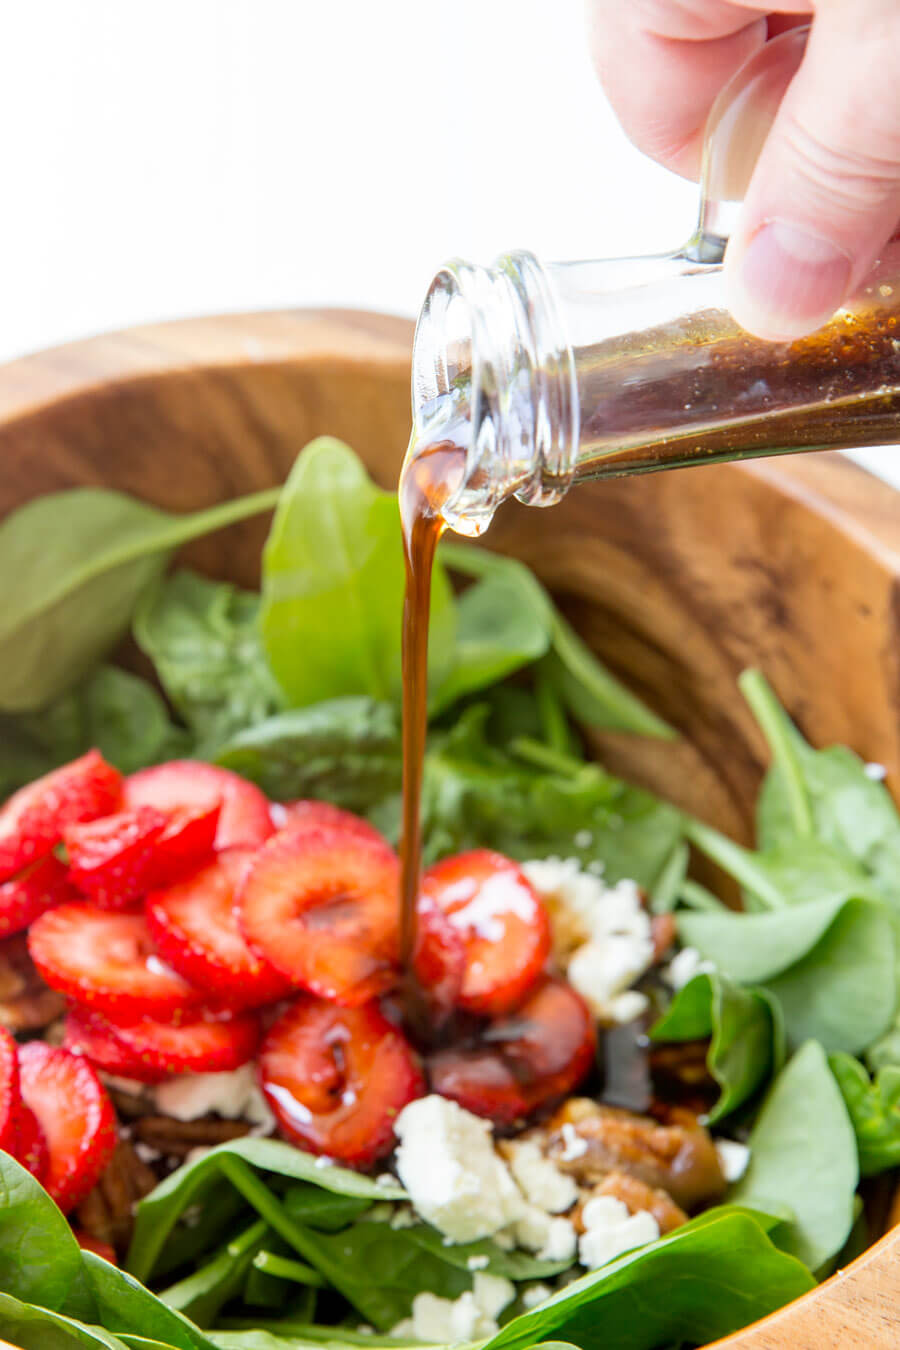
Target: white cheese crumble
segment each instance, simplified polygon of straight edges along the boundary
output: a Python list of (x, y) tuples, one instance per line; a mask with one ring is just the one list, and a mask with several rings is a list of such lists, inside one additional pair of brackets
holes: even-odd
[(551, 1297), (553, 1291), (547, 1284), (537, 1283), (524, 1288), (521, 1295), (522, 1307), (527, 1311), (541, 1304)]
[(870, 779), (874, 781), (883, 781), (887, 775), (887, 769), (883, 764), (876, 762), (868, 762), (863, 767), (863, 773)]
[(411, 1318), (405, 1319), (392, 1329), (391, 1336), (414, 1338), (421, 1342), (434, 1342), (442, 1344), (457, 1344), (485, 1338), (495, 1334), (499, 1329), (496, 1317), (516, 1297), (514, 1284), (502, 1277), (478, 1273), (474, 1276), (473, 1289), (452, 1300), (429, 1293), (418, 1294), (413, 1300)]
[(395, 1206), (393, 1214), (390, 1220), (390, 1226), (394, 1229), (398, 1230), (415, 1226), (418, 1221), (412, 1207), (408, 1205), (402, 1204)]
[(482, 882), (468, 878), (446, 889), (442, 902), (445, 906), (454, 901), (463, 901), (459, 908), (446, 910), (451, 926), (466, 931), (471, 931), (486, 941), (502, 942), (506, 933), (505, 917), (511, 914), (529, 924), (534, 920), (536, 909), (534, 898), (530, 889), (525, 887), (513, 874), (502, 872), (491, 876)]
[(623, 1202), (611, 1196), (598, 1196), (588, 1201), (581, 1214), (586, 1229), (579, 1241), (579, 1261), (588, 1269), (596, 1269), (628, 1251), (658, 1239), (660, 1235), (659, 1223), (651, 1213), (641, 1210), (631, 1215)]
[(688, 946), (679, 950), (662, 972), (663, 979), (676, 991), (684, 987), (698, 974), (714, 973), (716, 968), (713, 962), (704, 959), (696, 948)]
[(577, 859), (550, 858), (523, 863), (526, 876), (548, 906), (553, 927), (555, 952), (573, 987), (583, 996), (598, 1019), (623, 1024), (640, 1016), (648, 1004), (643, 996), (629, 987), (652, 965), (654, 954), (651, 919), (641, 903), (640, 891), (635, 882), (623, 879), (611, 888), (589, 870), (583, 870)]
[(474, 1272), (486, 1269), (490, 1262), (490, 1258), (485, 1254), (481, 1255), (472, 1255), (467, 1260), (467, 1267), (469, 1271)]
[(253, 1133), (273, 1133), (275, 1128), (275, 1121), (258, 1086), (253, 1064), (248, 1064), (229, 1072), (181, 1075), (149, 1088), (144, 1087), (153, 1098), (158, 1112), (182, 1121), (192, 1121), (214, 1112), (226, 1119), (246, 1119), (256, 1127)]
[(396, 1156), (397, 1171), (416, 1212), (454, 1242), (466, 1242), (489, 1236), (517, 1221), (525, 1209), (524, 1201), (507, 1167), (494, 1150), (490, 1123), (468, 1112), (451, 1100), (432, 1094), (409, 1103), (397, 1117), (395, 1129), (399, 1144)]
[(552, 1216), (537, 1206), (529, 1205), (523, 1215), (516, 1223), (513, 1230), (516, 1243), (527, 1250), (536, 1253), (539, 1259), (560, 1262), (574, 1260), (577, 1247), (577, 1235), (574, 1226), (569, 1219), (559, 1216)]
[(571, 1122), (566, 1122), (562, 1125), (561, 1132), (563, 1148), (559, 1156), (562, 1161), (573, 1161), (587, 1153), (588, 1145), (587, 1140), (580, 1136)]
[(738, 1181), (745, 1173), (750, 1160), (750, 1148), (738, 1141), (718, 1137), (714, 1142), (724, 1177), (729, 1184)]
[(504, 1153), (513, 1176), (528, 1203), (554, 1214), (570, 1209), (578, 1199), (578, 1188), (573, 1178), (561, 1172), (554, 1162), (544, 1156), (538, 1145), (528, 1140), (506, 1144)]

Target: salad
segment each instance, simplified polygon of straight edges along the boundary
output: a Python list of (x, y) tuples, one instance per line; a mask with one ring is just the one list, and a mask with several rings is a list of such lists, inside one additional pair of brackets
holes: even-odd
[[(0, 1335), (23, 1350), (242, 1350), (451, 1345), (646, 1350), (705, 1344), (775, 1310), (847, 1262), (886, 1226), (900, 1150), (900, 1024), (897, 982), (900, 818), (875, 766), (842, 747), (812, 749), (758, 671), (740, 679), (772, 754), (757, 808), (758, 849), (750, 850), (586, 759), (580, 732), (593, 725), (664, 739), (676, 736), (597, 662), (525, 566), (471, 545), (442, 544), (433, 586), (429, 739), (422, 805), (426, 856), (414, 966), (422, 1001), (410, 1019), (398, 959), (399, 633), (403, 572), (396, 498), (375, 488), (349, 448), (324, 438), (304, 450), (283, 489), (180, 518), (95, 488), (41, 497), (0, 524), (0, 561), (11, 590), (0, 627)], [(168, 565), (182, 543), (274, 507), (258, 595)], [(711, 860), (742, 889), (737, 913), (689, 874), (692, 851)]]

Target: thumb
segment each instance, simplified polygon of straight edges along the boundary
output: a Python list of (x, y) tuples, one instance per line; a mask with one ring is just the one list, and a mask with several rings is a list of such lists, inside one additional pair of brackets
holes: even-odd
[(739, 325), (762, 338), (793, 339), (821, 328), (867, 275), (900, 219), (900, 7), (895, 0), (821, 0), (802, 63), (785, 95), (754, 172), (738, 226), (726, 253), (726, 276), (730, 308)]

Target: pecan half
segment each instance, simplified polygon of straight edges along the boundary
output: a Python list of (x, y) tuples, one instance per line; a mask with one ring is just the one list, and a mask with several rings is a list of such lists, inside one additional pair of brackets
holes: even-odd
[(248, 1134), (253, 1126), (247, 1121), (222, 1119), (209, 1117), (191, 1121), (183, 1121), (160, 1115), (145, 1115), (133, 1124), (133, 1133), (137, 1139), (168, 1157), (184, 1157), (197, 1147), (211, 1147)]
[(120, 1140), (110, 1161), (96, 1185), (76, 1211), (77, 1225), (91, 1236), (112, 1245), (120, 1252), (127, 1247), (132, 1232), (134, 1207), (141, 1198), (155, 1188), (158, 1179), (154, 1171), (141, 1161), (129, 1140)]
[(580, 1234), (583, 1230), (581, 1216), (584, 1204), (593, 1197), (610, 1195), (624, 1203), (630, 1212), (649, 1211), (656, 1219), (662, 1234), (672, 1231), (688, 1221), (688, 1216), (683, 1209), (674, 1202), (668, 1192), (660, 1188), (652, 1187), (640, 1180), (622, 1171), (613, 1171), (608, 1174), (602, 1182), (583, 1198), (569, 1216)]
[(39, 1030), (60, 1017), (65, 1010), (65, 998), (47, 986), (38, 973), (28, 951), (26, 934), (22, 933), (0, 942), (0, 1024), (12, 1033)]

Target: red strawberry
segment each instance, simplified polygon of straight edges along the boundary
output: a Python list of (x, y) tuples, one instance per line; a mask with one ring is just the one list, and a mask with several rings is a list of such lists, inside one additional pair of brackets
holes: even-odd
[[(91, 1252), (113, 1265), (117, 1265), (117, 1255), (114, 1247), (100, 1239), (96, 1238), (80, 1229), (73, 1228), (73, 1235), (81, 1248)], [(0, 1343), (0, 1350), (2, 1350), (2, 1343)]]
[(49, 1154), (46, 1140), (33, 1111), (22, 1102), (19, 1107), (17, 1138), (14, 1152), (17, 1159), (39, 1182), (44, 1183), (49, 1163)]
[(451, 924), (448, 916), (431, 896), (421, 895), (417, 909), (416, 946), (413, 958), (413, 966), (416, 979), (431, 1014), (439, 1022), (444, 1022), (458, 1004), (466, 969), (466, 947), (460, 931)]
[(148, 897), (146, 911), (149, 930), (163, 958), (193, 984), (221, 997), (229, 1006), (258, 1006), (275, 1001), (290, 991), (290, 981), (248, 946), (240, 930), (235, 909), (235, 896), (254, 854), (246, 850), (230, 850), (219, 854), (216, 860), (179, 883)]
[(263, 1090), (284, 1134), (301, 1146), (357, 1166), (367, 1166), (392, 1149), (394, 1120), (401, 1108), (424, 1092), (424, 1082), (416, 1056), (399, 1029), (387, 1020), (374, 1002), (344, 1009), (310, 996), (301, 996), (268, 1031), (258, 1059)]
[(60, 904), (79, 898), (69, 881), (66, 867), (51, 853), (0, 886), (0, 940), (27, 929), (34, 920), (47, 910)]
[(475, 1114), (491, 1118), (497, 1125), (508, 1126), (572, 1092), (588, 1073), (594, 1061), (595, 1037), (593, 1019), (584, 1001), (565, 981), (547, 978), (514, 1013), (479, 1030), (472, 1042), (440, 1050), (429, 1058), (427, 1068), (433, 1091), (452, 1099)]
[(0, 881), (6, 880), (40, 858), (49, 854), (60, 841), (64, 827), (77, 822), (91, 820), (117, 810), (121, 799), (122, 779), (118, 771), (107, 764), (95, 749), (86, 755), (22, 788), (9, 799), (0, 811)]
[(65, 1028), (65, 1045), (74, 1053), (82, 1054), (94, 1064), (108, 1072), (146, 1082), (158, 1082), (173, 1074), (219, 1072), (236, 1069), (253, 1057), (259, 1042), (260, 1028), (256, 1017), (247, 1012), (228, 1019), (190, 1017), (174, 1025), (145, 1018), (119, 1026), (99, 1013), (77, 1005), (68, 1013)]
[(215, 841), (217, 850), (232, 847), (255, 848), (272, 834), (274, 827), (270, 818), (268, 800), (255, 786), (231, 771), (198, 761), (171, 761), (140, 771), (125, 779), (124, 798), (127, 807), (151, 806), (168, 813), (181, 808), (206, 811), (220, 804), (221, 812)]
[(76, 1000), (112, 1014), (121, 1020), (146, 1016), (170, 1020), (201, 1001), (202, 993), (162, 963), (158, 956), (143, 913), (110, 913), (86, 904), (66, 904), (43, 915), (31, 927), (28, 943), (33, 962), (47, 984)]
[[(499, 1015), (514, 1007), (539, 977), (550, 952), (551, 934), (548, 911), (520, 868), (502, 855), (483, 849), (457, 855), (431, 866), (422, 879), (422, 897), (440, 907), (461, 938), (465, 949), (465, 969), (457, 1001), (462, 1009), (480, 1015)], [(428, 937), (424, 933), (422, 945), (427, 949)]]
[(169, 813), (166, 826), (157, 843), (147, 889), (171, 885), (209, 860), (214, 852), (222, 804), (218, 802), (211, 806), (191, 808), (178, 808)]
[(301, 830), (283, 830), (258, 852), (249, 869), (238, 898), (240, 925), (250, 944), (296, 985), (340, 1004), (358, 1005), (388, 989), (397, 979), (399, 863), (386, 843), (334, 829)]
[(69, 858), (69, 876), (73, 884), (94, 903), (108, 909), (125, 909), (144, 893), (153, 868), (156, 847), (168, 823), (167, 817), (153, 807), (141, 807), (111, 815), (95, 821), (69, 826), (63, 831), (63, 839)]
[(314, 800), (302, 799), (283, 804), (273, 803), (270, 809), (272, 818), (277, 829), (290, 829), (295, 832), (302, 828), (316, 830), (323, 827), (347, 831), (353, 834), (384, 842), (382, 835), (365, 819), (330, 803)]
[(48, 1163), (44, 1185), (64, 1213), (74, 1208), (93, 1188), (110, 1159), (116, 1143), (116, 1119), (112, 1105), (93, 1068), (82, 1058), (39, 1041), (31, 1041), (19, 1049), (22, 1098), (34, 1113), (48, 1146)]
[(0, 1149), (12, 1154), (16, 1153), (19, 1117), (21, 1102), (17, 1043), (7, 1030), (0, 1028)]

